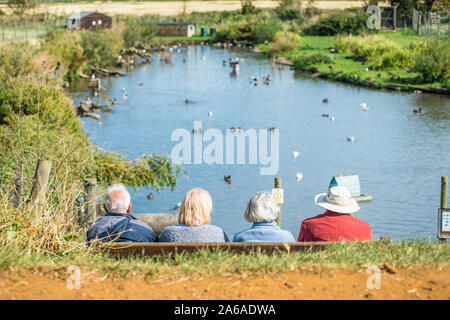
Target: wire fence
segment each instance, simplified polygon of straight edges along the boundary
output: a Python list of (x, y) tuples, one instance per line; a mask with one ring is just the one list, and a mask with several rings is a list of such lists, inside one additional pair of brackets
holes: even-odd
[(36, 41), (45, 35), (49, 28), (64, 28), (66, 21), (65, 17), (57, 16), (37, 15), (39, 16), (6, 16), (0, 17), (0, 41), (8, 42), (15, 41)]
[(381, 29), (403, 29), (410, 28), (420, 35), (431, 35), (443, 37), (449, 37), (450, 35), (449, 12), (423, 12), (413, 9), (405, 9), (394, 7), (380, 7), (381, 15)]

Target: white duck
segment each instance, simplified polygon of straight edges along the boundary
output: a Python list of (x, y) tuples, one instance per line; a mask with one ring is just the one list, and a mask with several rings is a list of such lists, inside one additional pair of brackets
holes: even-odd
[(295, 159), (299, 156), (299, 152), (298, 151), (294, 151), (293, 154), (293, 158)]
[(296, 178), (297, 182), (301, 181), (303, 178), (303, 174), (301, 173), (296, 173)]
[(370, 109), (367, 105), (366, 103), (361, 103), (360, 106), (363, 111), (369, 111)]

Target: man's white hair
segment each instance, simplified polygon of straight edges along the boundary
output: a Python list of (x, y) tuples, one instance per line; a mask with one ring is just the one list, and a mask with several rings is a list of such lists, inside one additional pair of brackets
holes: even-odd
[[(123, 184), (114, 184), (108, 188), (105, 198), (105, 207), (108, 212), (121, 213), (127, 213), (131, 201), (129, 193)], [(114, 192), (114, 196), (112, 198), (111, 196)]]
[(247, 221), (255, 223), (262, 222), (272, 222), (276, 220), (280, 213), (280, 209), (278, 205), (273, 197), (271, 193), (265, 192), (258, 192), (249, 199), (251, 200), (248, 201), (244, 216)]

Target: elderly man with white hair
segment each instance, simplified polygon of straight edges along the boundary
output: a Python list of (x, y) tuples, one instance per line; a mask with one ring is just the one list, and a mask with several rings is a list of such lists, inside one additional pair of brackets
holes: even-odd
[(87, 233), (87, 242), (95, 239), (99, 239), (103, 242), (111, 241), (124, 242), (155, 242), (156, 236), (151, 227), (143, 222), (138, 220), (130, 213), (132, 205), (131, 204), (130, 195), (126, 189), (122, 184), (115, 184), (108, 188), (105, 197), (104, 207), (106, 214), (91, 225)]
[(248, 201), (244, 216), (246, 220), (253, 223), (251, 228), (238, 233), (234, 237), (233, 242), (296, 242), (293, 236), (289, 231), (283, 230), (277, 225), (276, 220), (280, 213), (280, 209), (271, 193), (265, 192), (258, 192)]

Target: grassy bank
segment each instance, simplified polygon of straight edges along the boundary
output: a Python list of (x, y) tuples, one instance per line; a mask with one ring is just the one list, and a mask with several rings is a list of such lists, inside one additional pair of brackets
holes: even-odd
[(256, 274), (277, 272), (284, 273), (296, 268), (312, 267), (319, 270), (325, 268), (351, 269), (360, 268), (370, 265), (376, 265), (382, 268), (385, 264), (401, 268), (416, 266), (423, 268), (430, 267), (437, 267), (450, 264), (450, 249), (448, 244), (427, 242), (422, 240), (400, 242), (391, 244), (383, 242), (349, 243), (339, 243), (331, 244), (322, 251), (310, 251), (292, 253), (264, 254), (259, 253), (245, 254), (235, 254), (228, 252), (203, 250), (193, 254), (179, 254), (172, 256), (165, 256), (154, 258), (114, 258), (100, 252), (92, 250), (85, 250), (81, 244), (64, 253), (58, 254), (52, 254), (48, 252), (32, 253), (18, 241), (12, 237), (7, 240), (3, 240), (0, 250), (0, 270), (15, 270), (23, 268), (33, 270), (60, 271), (64, 273), (68, 266), (75, 265), (87, 270), (95, 270), (105, 275), (124, 277), (134, 273), (143, 274), (148, 276), (169, 274), (174, 276), (195, 274), (210, 275), (229, 273), (234, 274), (251, 273)]

